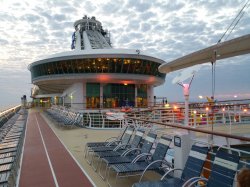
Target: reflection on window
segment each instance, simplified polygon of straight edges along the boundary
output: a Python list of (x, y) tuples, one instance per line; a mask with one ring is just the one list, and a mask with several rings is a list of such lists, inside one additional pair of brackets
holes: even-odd
[(107, 84), (103, 86), (103, 107), (108, 108), (113, 108), (118, 107), (129, 106), (133, 107), (135, 104), (135, 85), (133, 84), (128, 85), (120, 84)]
[(137, 107), (147, 107), (147, 85), (145, 84), (139, 84), (141, 85), (137, 85), (137, 96), (136, 100), (137, 104)]
[(100, 83), (87, 83), (86, 86), (86, 96), (87, 108), (100, 108)]

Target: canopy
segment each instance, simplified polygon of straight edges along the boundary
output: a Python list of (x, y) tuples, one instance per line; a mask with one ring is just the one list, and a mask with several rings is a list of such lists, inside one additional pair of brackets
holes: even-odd
[(250, 34), (249, 34), (237, 38), (220, 43), (217, 44), (207, 48), (200, 50), (175, 60), (167, 63), (165, 63), (159, 66), (159, 71), (162, 73), (167, 73), (185, 68), (192, 66), (209, 62), (215, 62), (215, 60), (218, 60), (245, 54), (250, 53)]

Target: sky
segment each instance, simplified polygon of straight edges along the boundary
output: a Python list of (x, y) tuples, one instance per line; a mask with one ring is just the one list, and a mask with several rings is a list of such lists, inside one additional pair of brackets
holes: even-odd
[[(35, 60), (42, 56), (70, 50), (71, 42), (71, 36), (74, 30), (73, 24), (76, 20), (81, 19), (84, 15), (95, 16), (97, 20), (101, 21), (104, 29), (108, 29), (111, 33), (111, 41), (114, 48), (120, 48), (139, 49), (159, 57), (167, 62), (201, 49), (217, 43), (220, 38), (247, 0), (178, 0), (174, 1), (168, 0), (97, 0), (93, 1), (87, 0), (31, 0), (0, 0), (0, 106), (3, 107), (20, 103), (20, 98), (24, 95), (30, 96), (30, 92), (32, 87), (31, 76), (27, 66)], [(238, 99), (245, 98), (250, 98), (250, 71), (249, 60), (250, 54), (242, 56), (230, 58), (216, 63), (216, 76), (215, 97), (219, 100), (233, 99), (236, 94)], [(197, 100), (199, 95), (210, 96), (212, 92), (211, 69), (210, 63), (194, 68), (199, 69), (196, 73), (190, 91), (190, 100)], [(155, 96), (167, 97), (169, 101), (183, 101), (184, 99), (181, 86), (172, 83), (173, 79), (182, 72), (178, 71), (167, 74), (165, 84), (154, 89)], [(247, 8), (239, 23), (228, 37), (227, 40), (250, 33), (250, 8)]]

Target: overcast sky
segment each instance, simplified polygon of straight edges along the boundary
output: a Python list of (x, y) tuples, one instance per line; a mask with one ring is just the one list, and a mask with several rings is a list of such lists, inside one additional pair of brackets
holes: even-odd
[[(74, 21), (81, 18), (85, 15), (91, 16), (95, 16), (97, 20), (102, 22), (104, 29), (108, 29), (111, 33), (111, 38), (114, 48), (128, 48), (144, 50), (161, 58), (167, 62), (200, 49), (207, 47), (216, 43), (236, 16), (247, 0), (179, 0), (174, 1), (162, 0), (111, 0), (101, 1), (97, 0), (93, 1), (87, 0), (31, 0), (0, 0), (0, 106), (6, 106), (19, 103), (21, 96), (25, 94), (29, 97), (32, 85), (29, 72), (26, 67), (40, 56), (66, 51), (70, 50), (71, 42), (71, 35), (74, 30), (73, 25)], [(232, 99), (234, 95), (238, 95), (238, 98), (250, 98), (250, 73), (249, 59), (250, 55), (245, 55), (240, 57), (236, 57), (219, 62), (216, 66), (216, 97), (219, 99)], [(211, 95), (211, 65), (207, 64), (202, 66), (195, 76), (191, 90), (190, 98), (193, 100), (197, 99), (199, 95)], [(183, 101), (182, 89), (178, 85), (172, 84), (172, 80), (181, 72), (174, 72), (167, 75), (165, 84), (155, 89), (155, 95), (167, 97), (169, 101)], [(250, 8), (248, 8), (238, 25), (228, 38), (227, 40), (250, 33)]]

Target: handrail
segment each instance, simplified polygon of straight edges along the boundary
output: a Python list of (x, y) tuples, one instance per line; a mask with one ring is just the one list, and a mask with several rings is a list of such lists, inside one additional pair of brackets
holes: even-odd
[(18, 106), (15, 106), (11, 108), (1, 111), (0, 112), (0, 117), (5, 115), (11, 112), (15, 112), (16, 110), (17, 109), (21, 107), (21, 105), (16, 105)]
[(218, 132), (213, 132), (208, 130), (200, 129), (196, 129), (192, 127), (184, 126), (170, 123), (166, 122), (164, 123), (148, 120), (146, 120), (138, 118), (131, 117), (125, 116), (126, 119), (129, 119), (141, 121), (148, 122), (161, 125), (168, 126), (176, 128), (178, 128), (192, 131), (197, 132), (208, 134), (219, 136), (225, 137), (228, 138), (237, 139), (243, 141), (250, 141), (250, 138), (246, 137), (245, 137), (234, 135)]

